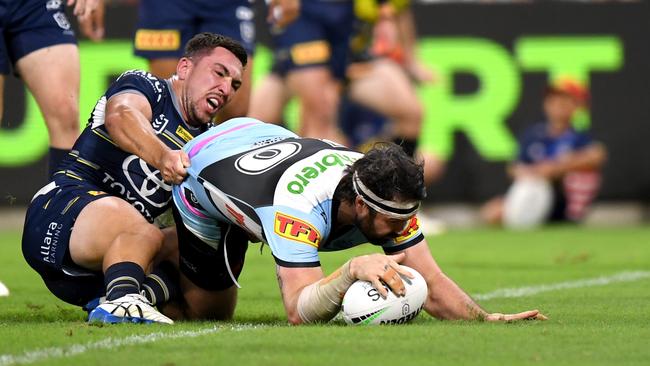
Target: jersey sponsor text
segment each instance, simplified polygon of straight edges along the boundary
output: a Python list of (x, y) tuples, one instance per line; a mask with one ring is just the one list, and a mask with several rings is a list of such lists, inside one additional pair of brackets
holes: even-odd
[(312, 225), (302, 220), (276, 211), (275, 217), (274, 232), (280, 236), (287, 239), (300, 242), (318, 248), (321, 238), (320, 232)]

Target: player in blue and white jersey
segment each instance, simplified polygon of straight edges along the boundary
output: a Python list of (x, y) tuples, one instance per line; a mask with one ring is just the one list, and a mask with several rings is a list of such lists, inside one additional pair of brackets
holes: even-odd
[(25, 259), (41, 276), (52, 293), (70, 304), (83, 305), (95, 298), (105, 295), (107, 302), (94, 309), (89, 319), (111, 322), (172, 322), (150, 306), (140, 292), (144, 289), (149, 300), (162, 297), (167, 290), (156, 285), (158, 278), (144, 277), (152, 271), (156, 256), (164, 249), (165, 234), (151, 222), (169, 207), (171, 199), (171, 183), (181, 183), (190, 161), (181, 149), (187, 142), (207, 129), (215, 115), (229, 102), (240, 85), (247, 57), (242, 46), (229, 38), (209, 33), (201, 33), (187, 43), (185, 55), (178, 63), (175, 76), (169, 79), (160, 79), (144, 71), (126, 71), (114, 82), (96, 104), (86, 127), (50, 183), (36, 193), (27, 212), (22, 243)]
[[(182, 312), (189, 318), (225, 319), (232, 316), (236, 302), (237, 278), (241, 272), (249, 240), (269, 244), (277, 266), (277, 274), (286, 312), (290, 322), (295, 324), (329, 320), (338, 312), (343, 295), (356, 279), (369, 280), (384, 297), (388, 292), (379, 281), (385, 282), (398, 296), (404, 293), (404, 287), (399, 272), (408, 276), (397, 263), (412, 267), (422, 274), (428, 283), (429, 293), (425, 308), (431, 315), (446, 319), (514, 320), (528, 318), (545, 318), (536, 310), (510, 315), (487, 313), (442, 272), (432, 257), (415, 216), (425, 195), (422, 167), (395, 144), (378, 145), (364, 155), (329, 141), (299, 137), (286, 129), (250, 118), (237, 118), (210, 129), (183, 147), (192, 163), (188, 170), (188, 178), (173, 188), (174, 211), (177, 227), (182, 292), (185, 296)], [(367, 242), (381, 246), (387, 255), (375, 254), (353, 258), (325, 279), (319, 261), (319, 252), (346, 249)]]

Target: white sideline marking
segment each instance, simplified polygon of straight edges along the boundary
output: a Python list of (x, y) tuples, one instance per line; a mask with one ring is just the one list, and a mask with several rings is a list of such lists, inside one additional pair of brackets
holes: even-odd
[[(192, 338), (214, 333), (225, 328), (213, 327), (195, 331), (161, 332), (142, 335), (134, 335), (123, 338), (108, 338), (99, 341), (83, 344), (74, 344), (69, 346), (45, 348), (27, 352), (21, 355), (0, 354), (0, 366), (6, 366), (31, 363), (48, 359), (75, 356), (93, 350), (112, 349), (124, 346), (130, 346), (178, 338)], [(600, 286), (621, 282), (630, 282), (650, 278), (650, 271), (627, 271), (608, 276), (603, 276), (590, 279), (562, 282), (544, 285), (500, 289), (484, 294), (479, 294), (472, 296), (478, 300), (488, 300), (498, 298), (511, 298), (528, 296), (544, 292), (566, 289)], [(268, 327), (261, 325), (241, 324), (228, 329), (238, 331)]]
[(581, 288), (585, 287), (602, 286), (614, 283), (623, 282), (630, 282), (650, 278), (650, 272), (646, 271), (625, 271), (609, 276), (605, 276), (589, 279), (561, 282), (553, 284), (500, 289), (484, 294), (479, 294), (472, 296), (477, 300), (488, 300), (498, 298), (513, 298), (534, 295), (539, 293), (565, 289)]
[[(25, 364), (55, 358), (70, 357), (94, 350), (107, 349), (112, 349), (124, 346), (130, 346), (166, 340), (181, 338), (192, 338), (214, 333), (224, 328), (213, 327), (194, 331), (160, 332), (142, 335), (134, 335), (123, 338), (107, 338), (99, 341), (82, 344), (74, 344), (69, 346), (45, 348), (27, 352), (21, 355), (9, 355), (11, 354), (0, 355), (0, 366), (6, 366), (20, 364)], [(237, 330), (244, 328), (253, 329), (257, 327), (249, 326), (244, 325), (231, 328)]]

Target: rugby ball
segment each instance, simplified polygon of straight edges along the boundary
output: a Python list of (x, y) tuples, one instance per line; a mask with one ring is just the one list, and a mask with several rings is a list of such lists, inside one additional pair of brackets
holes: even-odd
[(9, 290), (1, 281), (0, 284), (0, 297), (4, 296), (8, 296), (9, 294)]
[(423, 277), (415, 270), (405, 266), (400, 266), (416, 276), (412, 279), (402, 276), (407, 293), (402, 297), (397, 297), (392, 291), (388, 290), (388, 296), (384, 299), (370, 282), (357, 280), (348, 290), (344, 296), (342, 304), (342, 312), (343, 318), (347, 324), (354, 325), (399, 324), (405, 323), (415, 318), (421, 311), (427, 297), (427, 286)]
[(506, 194), (504, 202), (503, 221), (506, 228), (519, 230), (532, 229), (544, 223), (549, 216), (551, 210), (554, 197), (551, 185), (546, 179), (531, 176), (517, 179), (511, 186)]

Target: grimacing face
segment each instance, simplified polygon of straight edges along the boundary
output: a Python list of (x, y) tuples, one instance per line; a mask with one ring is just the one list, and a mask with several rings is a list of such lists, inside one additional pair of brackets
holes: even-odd
[(217, 114), (232, 98), (242, 83), (243, 66), (237, 57), (227, 49), (218, 46), (208, 54), (194, 60), (190, 60), (184, 83), (182, 102), (189, 123), (194, 126), (209, 123)]

